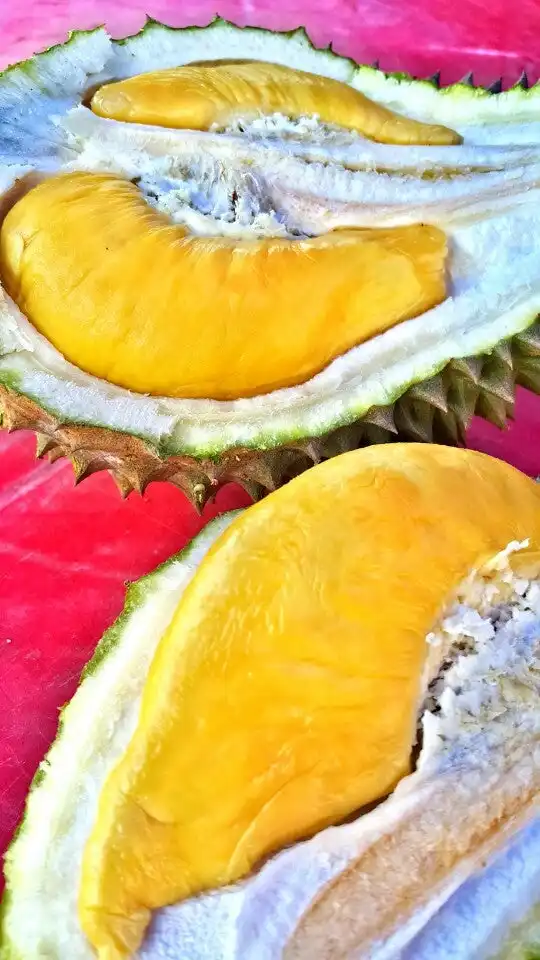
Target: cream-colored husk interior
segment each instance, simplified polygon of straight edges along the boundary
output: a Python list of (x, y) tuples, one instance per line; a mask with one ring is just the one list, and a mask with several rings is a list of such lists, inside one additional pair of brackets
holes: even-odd
[[(214, 454), (238, 445), (274, 446), (300, 436), (315, 436), (353, 420), (372, 407), (390, 404), (411, 385), (432, 376), (452, 359), (484, 353), (528, 327), (540, 311), (540, 281), (537, 268), (540, 246), (540, 99), (538, 91), (517, 89), (494, 96), (462, 86), (439, 90), (428, 83), (399, 80), (312, 47), (304, 34), (280, 35), (249, 29), (241, 30), (221, 22), (203, 30), (174, 31), (154, 25), (122, 44), (112, 42), (102, 30), (78, 36), (34, 61), (30, 69), (19, 68), (0, 76), (0, 191), (4, 191), (22, 174), (37, 169), (45, 173), (60, 169), (111, 170), (138, 179), (149, 201), (201, 234), (318, 234), (343, 225), (403, 224), (420, 220), (440, 224), (450, 237), (449, 298), (439, 306), (347, 352), (302, 386), (235, 401), (178, 400), (133, 394), (78, 371), (40, 336), (5, 295), (0, 304), (0, 380), (19, 388), (65, 422), (83, 422), (135, 433), (152, 442), (160, 451)], [(149, 69), (223, 57), (274, 61), (338, 79), (410, 117), (449, 125), (463, 135), (463, 145), (449, 147), (389, 146), (319, 124), (312, 116), (292, 122), (281, 114), (204, 133), (122, 123), (97, 117), (80, 104), (85, 91), (108, 79), (131, 76)], [(229, 201), (234, 189), (237, 199), (234, 212)]]
[[(426, 640), (429, 650), (419, 722), (423, 742), (415, 773), (401, 782), (394, 794), (368, 814), (351, 823), (330, 829), (273, 857), (254, 877), (236, 887), (192, 899), (156, 913), (140, 956), (146, 960), (181, 954), (188, 960), (272, 960), (313, 956), (299, 938), (300, 921), (326, 885), (354, 864), (362, 878), (362, 855), (375, 853), (392, 832), (400, 838), (399, 856), (390, 849), (364, 878), (364, 905), (359, 910), (352, 889), (350, 909), (357, 912), (354, 927), (370, 958), (395, 957), (403, 949), (408, 960), (448, 956), (440, 934), (458, 917), (461, 925), (452, 929), (454, 957), (481, 956), (511, 920), (517, 919), (540, 890), (540, 861), (531, 854), (531, 843), (540, 849), (540, 831), (534, 824), (513, 843), (511, 865), (503, 852), (484, 876), (458, 890), (491, 850), (483, 830), (486, 808), (494, 797), (499, 817), (523, 791), (540, 789), (540, 645), (540, 570), (513, 573), (508, 559), (525, 544), (514, 544), (460, 586)], [(6, 871), (17, 896), (6, 916), (7, 958), (90, 960), (92, 953), (78, 925), (76, 902), (82, 851), (92, 825), (101, 785), (132, 737), (145, 678), (155, 647), (196, 567), (215, 538), (231, 521), (227, 516), (209, 526), (186, 553), (142, 583), (114, 637), (104, 638), (110, 650), (86, 677), (63, 716), (63, 730), (43, 767), (45, 778), (32, 792), (22, 832), (10, 852)], [(472, 839), (453, 869), (435, 883), (428, 873), (446, 844), (456, 845), (469, 834)], [(418, 890), (414, 882), (415, 857), (422, 846), (429, 852)], [(472, 923), (467, 907), (470, 896), (478, 906)], [(521, 823), (517, 816), (505, 829), (513, 833)], [(470, 954), (472, 941), (481, 953)], [(523, 870), (514, 869), (521, 855)]]

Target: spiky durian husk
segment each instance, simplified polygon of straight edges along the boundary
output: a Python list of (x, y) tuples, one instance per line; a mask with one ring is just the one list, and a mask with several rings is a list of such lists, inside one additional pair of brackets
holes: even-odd
[(106, 470), (111, 471), (123, 496), (134, 490), (142, 493), (151, 481), (168, 481), (178, 487), (199, 511), (222, 485), (232, 482), (240, 484), (254, 500), (259, 498), (320, 461), (358, 447), (378, 443), (406, 440), (460, 445), (465, 443), (466, 431), (475, 414), (503, 429), (512, 417), (516, 384), (540, 394), (540, 320), (525, 331), (500, 345), (490, 354), (453, 361), (439, 374), (412, 387), (391, 406), (375, 407), (355, 422), (322, 436), (309, 438), (267, 450), (240, 448), (232, 449), (214, 459), (179, 456), (162, 457), (151, 444), (131, 435), (104, 428), (62, 423), (32, 400), (0, 384), (0, 405), (2, 412), (2, 426), (8, 430), (28, 429), (37, 433), (37, 455), (53, 461), (67, 456), (72, 462), (77, 483), (95, 472)]

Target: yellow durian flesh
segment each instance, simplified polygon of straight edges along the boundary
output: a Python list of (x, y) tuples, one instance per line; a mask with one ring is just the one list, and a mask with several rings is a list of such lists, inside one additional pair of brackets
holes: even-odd
[(469, 571), (513, 541), (530, 538), (531, 550), (540, 545), (540, 491), (532, 481), (504, 464), (476, 452), (412, 444), (374, 447), (344, 455), (315, 468), (246, 512), (225, 533), (202, 562), (161, 641), (145, 687), (138, 725), (126, 753), (108, 778), (100, 798), (98, 815), (84, 854), (79, 904), (80, 924), (102, 960), (124, 957), (138, 948), (153, 909), (242, 878), (267, 854), (339, 820), (386, 794), (409, 769), (427, 655), (426, 638), (456, 588)]
[(224, 127), (236, 120), (277, 113), (293, 119), (316, 115), (322, 123), (340, 126), (382, 143), (448, 145), (460, 143), (462, 138), (454, 131), (440, 125), (425, 124), (400, 115), (378, 104), (345, 83), (273, 63), (248, 61), (189, 65), (155, 71), (105, 85), (95, 92), (90, 103), (92, 111), (102, 117), (119, 121), (198, 130), (207, 130), (214, 125)]
[(444, 233), (435, 226), (417, 225), (382, 230), (348, 229), (305, 240), (211, 238), (191, 235), (150, 206), (134, 183), (113, 175), (78, 172), (54, 176), (28, 192), (7, 214), (0, 231), (0, 272), (5, 288), (35, 327), (70, 361), (88, 373), (134, 391), (172, 397), (235, 399), (305, 382), (343, 352), (402, 321), (425, 312), (445, 299), (447, 242)]

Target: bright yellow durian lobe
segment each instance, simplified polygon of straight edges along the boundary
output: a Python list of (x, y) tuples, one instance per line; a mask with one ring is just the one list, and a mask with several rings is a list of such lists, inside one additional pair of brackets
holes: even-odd
[(385, 143), (447, 145), (461, 143), (461, 137), (454, 131), (440, 125), (424, 124), (402, 116), (372, 101), (349, 85), (329, 78), (267, 62), (247, 61), (241, 62), (188, 65), (147, 73), (104, 86), (93, 95), (90, 106), (93, 112), (108, 119), (176, 128), (208, 130), (213, 126), (222, 128), (237, 120), (249, 120), (257, 116), (279, 113), (293, 119), (315, 115), (322, 123), (339, 126), (356, 132), (370, 139)]
[(201, 563), (159, 645), (145, 686), (137, 731), (101, 793), (98, 816), (84, 854), (79, 903), (80, 923), (101, 959), (122, 958), (138, 948), (153, 909), (242, 878), (266, 855), (345, 817), (388, 793), (409, 770), (427, 658), (426, 637), (466, 574), (513, 541), (529, 538), (532, 549), (540, 545), (540, 488), (506, 465), (475, 452), (410, 444), (374, 447), (341, 456), (312, 470), (246, 512), (224, 534)]
[(441, 302), (445, 296), (446, 237), (435, 226), (417, 225), (381, 230), (348, 229), (309, 239), (238, 239), (194, 236), (149, 205), (134, 183), (115, 176), (82, 172), (57, 175), (29, 191), (7, 214), (0, 231), (0, 268), (3, 285), (30, 321), (69, 361), (88, 373), (134, 391), (172, 397), (230, 399), (255, 395), (306, 381), (342, 353), (402, 321), (418, 315)]

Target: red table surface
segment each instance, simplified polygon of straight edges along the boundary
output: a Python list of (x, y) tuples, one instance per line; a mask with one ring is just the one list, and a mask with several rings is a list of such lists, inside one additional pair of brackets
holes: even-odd
[[(200, 519), (174, 487), (153, 483), (143, 497), (135, 494), (122, 501), (110, 476), (94, 476), (75, 489), (70, 465), (35, 462), (33, 438), (26, 434), (0, 435), (0, 850), (5, 847), (20, 816), (29, 781), (55, 734), (59, 708), (73, 694), (82, 668), (101, 635), (123, 606), (126, 582), (140, 577), (180, 548), (213, 514), (247, 502), (247, 497), (236, 488), (226, 488)], [(172, 25), (204, 24), (217, 12), (237, 22), (285, 29), (304, 24), (317, 44), (333, 43), (336, 50), (365, 63), (378, 59), (385, 70), (404, 70), (425, 76), (439, 69), (445, 82), (456, 80), (472, 69), (477, 82), (487, 83), (503, 75), (507, 84), (515, 82), (524, 67), (535, 80), (540, 66), (540, 4), (535, 0), (521, 0), (519, 11), (506, 2), (403, 0), (301, 0), (230, 3), (108, 0), (36, 0), (18, 5), (0, 0), (0, 67), (64, 38), (69, 28), (88, 28), (104, 22), (116, 37), (140, 29), (146, 12)], [(516, 422), (503, 434), (488, 425), (474, 423), (469, 443), (508, 460), (532, 475), (540, 474), (540, 402), (520, 390), (516, 410)]]

